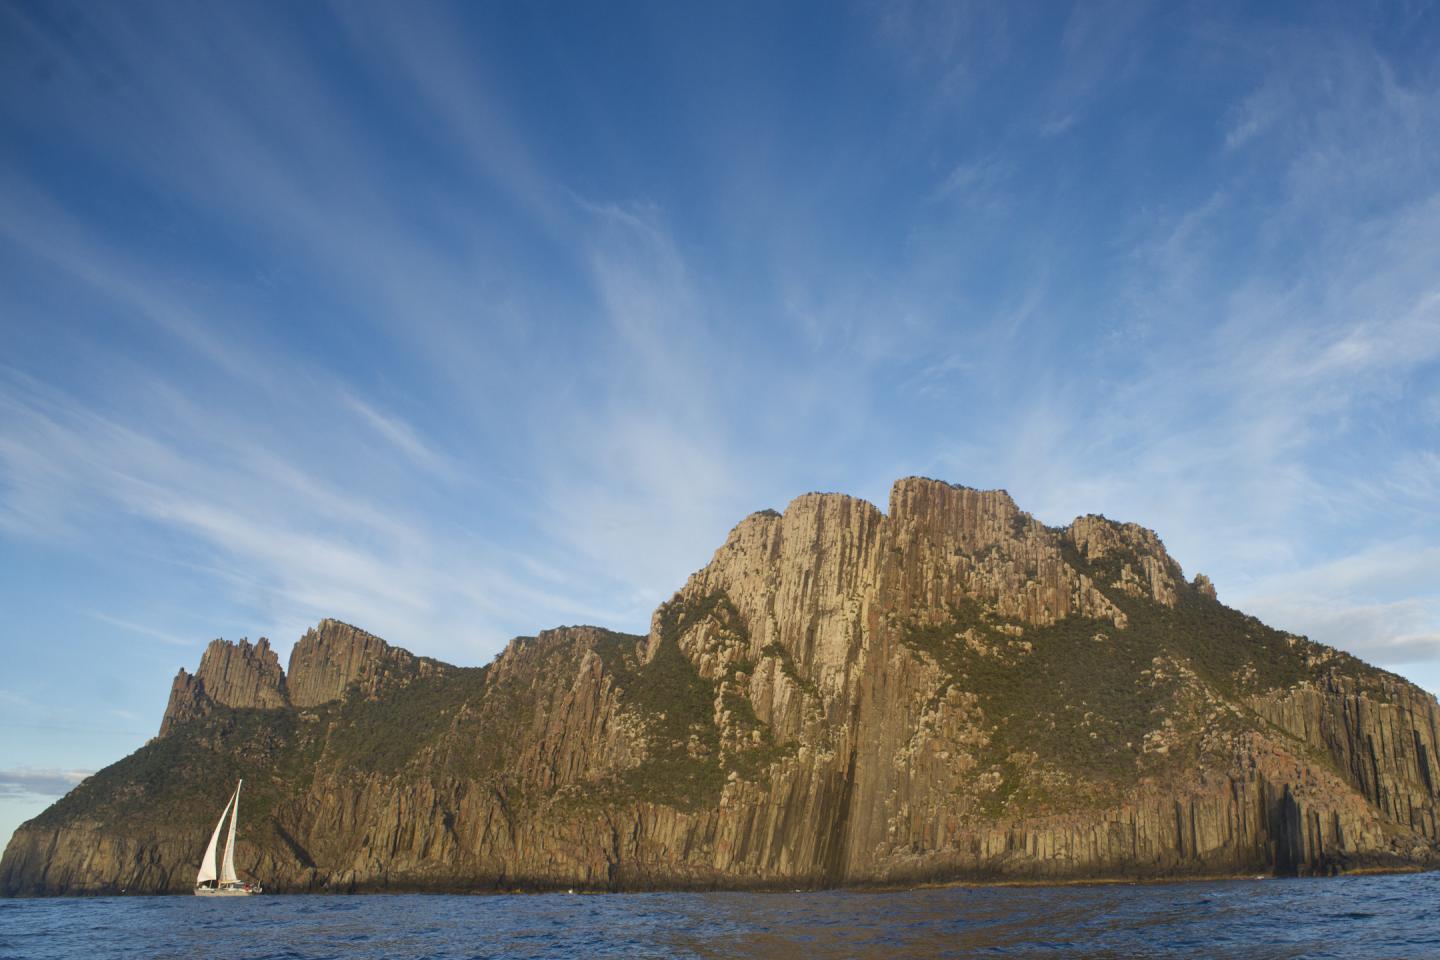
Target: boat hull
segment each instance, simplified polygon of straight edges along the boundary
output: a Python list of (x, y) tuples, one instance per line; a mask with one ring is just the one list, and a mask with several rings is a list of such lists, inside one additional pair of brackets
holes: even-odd
[(252, 896), (262, 892), (262, 888), (247, 886), (235, 886), (218, 888), (204, 887), (197, 887), (194, 891), (196, 896), (219, 897)]

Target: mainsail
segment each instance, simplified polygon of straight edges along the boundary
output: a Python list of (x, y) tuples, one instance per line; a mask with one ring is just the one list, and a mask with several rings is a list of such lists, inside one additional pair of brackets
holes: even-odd
[(220, 883), (224, 884), (235, 883), (238, 879), (234, 867), (234, 850), (236, 830), (238, 819), (238, 798), (243, 780), (237, 782), (237, 786), (233, 800), (233, 810), (220, 875)]
[[(205, 856), (200, 866), (196, 881), (197, 885), (216, 880), (216, 856), (219, 839), (226, 816), (230, 813), (232, 806), (237, 806), (239, 787), (237, 783), (237, 789), (225, 806), (210, 839)], [(234, 821), (232, 817), (230, 838), (227, 846), (226, 869), (233, 880), (233, 855)]]

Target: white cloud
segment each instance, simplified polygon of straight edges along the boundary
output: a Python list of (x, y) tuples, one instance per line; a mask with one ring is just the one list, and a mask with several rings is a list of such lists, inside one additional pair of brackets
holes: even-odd
[(1002, 206), (1004, 185), (1011, 172), (1007, 164), (992, 156), (971, 161), (957, 163), (931, 193), (927, 200), (932, 203), (953, 200), (977, 207), (998, 208)]
[(484, 60), (462, 42), (463, 32), (447, 9), (437, 6), (403, 12), (384, 4), (349, 4), (334, 8), (347, 37), (365, 56), (366, 63), (382, 65), (379, 71), (387, 80), (396, 78), (418, 96), (418, 105), (437, 121), (438, 129), (460, 146), (472, 167), (485, 172), (538, 224), (559, 237), (567, 227), (561, 192), (545, 178), (543, 165), (530, 150), (484, 75)]
[(99, 621), (123, 629), (132, 633), (152, 638), (172, 646), (193, 648), (201, 645), (197, 638), (188, 639), (141, 624), (133, 623), (123, 619), (105, 614), (92, 612), (89, 616)]
[[(138, 342), (155, 331), (205, 382), (98, 344), (67, 394), (13, 370), (0, 379), (0, 529), (49, 541), (160, 529), (176, 543), (125, 539), (129, 548), (213, 580), (279, 631), (337, 614), (429, 653), (464, 647), (465, 638), (577, 616), (633, 626), (711, 552), (738, 517), (810, 487), (875, 487), (911, 471), (1008, 489), (1051, 522), (1094, 510), (1156, 526), (1187, 565), (1214, 575), (1225, 598), (1248, 596), (1302, 627), (1424, 651), (1430, 625), (1370, 580), (1327, 589), (1324, 569), (1287, 582), (1275, 574), (1317, 555), (1332, 560), (1393, 508), (1429, 533), (1440, 506), (1435, 462), (1423, 452), (1348, 468), (1333, 459), (1334, 436), (1365, 431), (1373, 405), (1413, 387), (1418, 411), (1440, 421), (1440, 401), (1418, 380), (1440, 353), (1434, 256), (1440, 237), (1434, 178), (1436, 91), (1392, 72), (1353, 39), (1302, 40), (1257, 59), (1266, 72), (1249, 96), (1213, 126), (1214, 180), (1131, 208), (1123, 231), (1057, 241), (1090, 225), (1029, 221), (1011, 191), (1043, 167), (1025, 151), (1063, 151), (1087, 134), (1089, 112), (1136, 67), (1139, 8), (1078, 7), (1064, 25), (1054, 78), (1006, 129), (969, 131), (962, 111), (1030, 28), (1013, 6), (887, 4), (877, 17), (909, 83), (905, 128), (871, 164), (914, 158), (913, 219), (939, 218), (960, 207), (1020, 208), (991, 234), (964, 220), (885, 234), (861, 254), (824, 236), (845, 190), (804, 185), (809, 207), (757, 184), (740, 236), (768, 243), (751, 292), (706, 260), (726, 244), (687, 246), (686, 222), (647, 198), (598, 192), (580, 201), (560, 183), (444, 10), (335, 9), (358, 74), (406, 106), (416, 151), (444, 154), (431, 177), (397, 183), (350, 102), (285, 30), (239, 6), (214, 12), (231, 41), (203, 54), (168, 17), (148, 28), (113, 10), (87, 10), (80, 25), (103, 34), (125, 84), (99, 101), (91, 63), (57, 49), (54, 94), (22, 108), (187, 209), (188, 220), (256, 243), (265, 269), (333, 292), (349, 336), (372, 343), (423, 397), (329, 372), (326, 357), (285, 350), (230, 286), (123, 243), (16, 175), (0, 181), (0, 234), (27, 263), (83, 285)], [(511, 212), (549, 244), (541, 281), (511, 278)], [(1021, 259), (1011, 293), (984, 298), (971, 291), (1005, 278), (964, 274), (1007, 237)], [(1118, 291), (1076, 267), (1126, 263)], [(814, 179), (869, 186), (856, 162)], [(763, 328), (767, 308), (796, 331)], [(138, 616), (106, 607), (122, 630)]]
[(539, 442), (545, 486), (543, 524), (550, 537), (573, 550), (620, 591), (613, 606), (626, 624), (647, 624), (650, 607), (680, 585), (688, 571), (704, 562), (737, 517), (730, 514), (746, 487), (737, 469), (745, 461), (728, 434), (733, 417), (721, 397), (726, 376), (750, 377), (726, 343), (714, 335), (691, 284), (689, 267), (653, 208), (584, 204), (593, 224), (587, 242), (589, 270), (607, 335), (598, 341), (583, 386), (585, 400), (551, 416), (543, 399), (540, 417), (548, 424)]
[(1386, 603), (1358, 602), (1348, 597), (1294, 590), (1279, 596), (1251, 596), (1244, 601), (1245, 608), (1268, 622), (1312, 639), (1347, 651), (1378, 665), (1394, 668), (1416, 663), (1440, 661), (1440, 603), (1432, 599), (1410, 599)]
[(92, 771), (49, 769), (15, 768), (0, 771), (0, 798), (57, 798), (67, 793), (92, 773)]
[(458, 471), (450, 460), (427, 445), (410, 425), (396, 416), (383, 414), (358, 398), (347, 394), (343, 399), (375, 432), (408, 458), (417, 467), (446, 481), (453, 482), (458, 479)]
[[(299, 636), (293, 626), (336, 615), (427, 653), (467, 658), (477, 655), (470, 645), (552, 625), (549, 619), (585, 608), (584, 596), (567, 596), (562, 587), (574, 583), (575, 567), (550, 575), (550, 589), (540, 590), (507, 568), (526, 569), (496, 543), (470, 543), (464, 530), (437, 529), (408, 506), (373, 503), (362, 487), (333, 485), (310, 464), (287, 459), (265, 445), (264, 434), (213, 415), (204, 436), (185, 435), (185, 444), (203, 443), (203, 451), (192, 451), (98, 415), (74, 399), (20, 376), (0, 380), (0, 515), (11, 534), (51, 541), (61, 531), (76, 539), (77, 548), (91, 550), (117, 536), (137, 555), (147, 554), (149, 530), (182, 535), (166, 549), (165, 559), (225, 585), (262, 619), (288, 625), (280, 644)], [(187, 642), (109, 612), (93, 615), (104, 622), (180, 645)], [(307, 432), (327, 429), (325, 416), (285, 426)], [(330, 413), (341, 421), (354, 414), (343, 404)]]

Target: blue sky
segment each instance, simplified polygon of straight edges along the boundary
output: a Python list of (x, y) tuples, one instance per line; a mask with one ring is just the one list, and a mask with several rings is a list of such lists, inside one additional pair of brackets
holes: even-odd
[(335, 615), (419, 652), (462, 663), (486, 663), (509, 637), (575, 621), (643, 631), (651, 609), (706, 560), (741, 516), (818, 488), (885, 502), (891, 480), (916, 473), (1009, 492), (1052, 525), (1092, 511), (1156, 528), (1188, 573), (1209, 573), (1224, 601), (1440, 688), (1440, 59), (1440, 10), (1428, 3), (1174, 4), (373, 4), (347, 3), (0, 4), (0, 808), (0, 837), (77, 777), (133, 750), (156, 731), (171, 677), (214, 637), (270, 636), (283, 656), (308, 624)]

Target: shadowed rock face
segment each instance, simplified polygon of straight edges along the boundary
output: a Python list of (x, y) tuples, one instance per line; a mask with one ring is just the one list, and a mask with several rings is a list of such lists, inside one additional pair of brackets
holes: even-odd
[(242, 871), (275, 889), (759, 887), (956, 879), (1163, 877), (1437, 865), (1438, 712), (1433, 696), (1337, 651), (1274, 630), (1220, 604), (1203, 574), (1190, 583), (1152, 531), (1090, 515), (1051, 529), (1018, 509), (1008, 495), (910, 477), (895, 484), (887, 513), (851, 497), (815, 493), (741, 521), (708, 565), (656, 612), (646, 637), (576, 626), (516, 640), (487, 668), (457, 668), (416, 657), (356, 628), (327, 619), (299, 640), (284, 675), (267, 644), (211, 644), (194, 678), (181, 671), (158, 740), (95, 776), (16, 833), (0, 864), (0, 887), (8, 894), (188, 890), (212, 822), (237, 776), (247, 778), (239, 854)]

